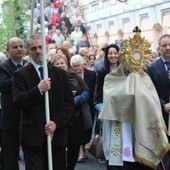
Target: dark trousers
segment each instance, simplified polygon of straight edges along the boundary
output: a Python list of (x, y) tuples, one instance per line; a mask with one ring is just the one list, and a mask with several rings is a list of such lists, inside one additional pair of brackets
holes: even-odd
[(67, 149), (67, 170), (74, 170), (74, 168), (77, 162), (79, 150), (80, 148), (80, 141), (81, 143), (83, 129), (82, 124), (82, 119), (81, 115), (74, 117), (74, 121), (72, 125), (70, 126), (69, 127), (69, 135), (67, 147), (68, 151)]
[[(1, 129), (0, 130), (0, 145), (2, 149), (2, 140)], [(1, 165), (3, 161), (2, 158), (2, 150), (0, 153), (0, 165)], [(1, 121), (1, 108), (0, 110), (0, 123)], [(1, 124), (0, 126), (1, 127)]]
[(149, 167), (144, 165), (137, 162), (124, 162), (124, 166), (109, 166), (107, 161), (107, 170), (153, 170), (153, 169)]
[[(48, 167), (47, 147), (45, 142), (45, 144), (41, 146), (22, 146), (23, 151), (24, 155), (25, 163), (26, 166), (26, 170), (46, 170), (50, 169)], [(52, 147), (53, 170), (66, 170), (66, 158), (65, 147)]]
[(20, 139), (19, 135), (19, 131), (2, 130), (1, 129), (2, 141), (2, 148), (3, 170), (19, 170), (18, 160), (19, 150), (19, 143)]
[(83, 136), (81, 140), (81, 145), (85, 146), (86, 144), (90, 142), (92, 134), (92, 128), (88, 129), (83, 129)]

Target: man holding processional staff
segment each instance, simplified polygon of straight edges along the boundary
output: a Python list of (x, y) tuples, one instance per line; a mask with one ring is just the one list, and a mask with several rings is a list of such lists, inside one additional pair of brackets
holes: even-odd
[[(150, 76), (154, 84), (161, 102), (163, 116), (167, 127), (168, 129), (168, 139), (170, 143), (170, 128), (169, 124), (170, 120), (170, 34), (164, 34), (166, 35), (162, 35), (158, 41), (158, 49), (160, 53), (160, 58), (152, 63), (151, 64), (147, 71), (149, 76)], [(170, 167), (170, 153), (168, 153), (166, 157), (164, 159), (164, 163), (166, 167)]]
[[(21, 127), (21, 143), (24, 155), (25, 161), (26, 169), (31, 170), (45, 170), (49, 169), (48, 167), (47, 144), (47, 135), (51, 137), (52, 143), (52, 150), (53, 170), (66, 170), (66, 160), (65, 147), (67, 143), (68, 133), (68, 122), (71, 114), (74, 107), (74, 98), (72, 92), (68, 83), (68, 80), (65, 71), (55, 67), (48, 65), (49, 78), (43, 78), (41, 72), (42, 66), (44, 67), (42, 60), (42, 36), (38, 34), (30, 37), (28, 41), (28, 52), (32, 60), (29, 64), (16, 72), (15, 72), (13, 80), (13, 90), (14, 102), (16, 106), (22, 110)], [(48, 91), (49, 93), (49, 98), (50, 120), (46, 124), (44, 93)]]
[[(68, 134), (68, 122), (71, 114), (74, 107), (74, 98), (67, 79), (66, 73), (62, 70), (47, 64), (46, 57), (46, 53), (45, 34), (44, 27), (43, 23), (41, 27), (42, 31), (42, 35), (38, 34), (32, 35), (29, 38), (27, 42), (28, 49), (28, 53), (32, 60), (28, 65), (21, 70), (21, 72), (16, 72), (14, 78), (13, 89), (14, 103), (22, 110), (21, 129), (21, 143), (24, 155), (26, 170), (66, 170), (66, 160), (65, 147), (67, 142)], [(41, 16), (44, 16), (43, 8), (44, 4), (43, 0), (41, 0)], [(41, 17), (41, 22), (44, 23), (44, 17)]]

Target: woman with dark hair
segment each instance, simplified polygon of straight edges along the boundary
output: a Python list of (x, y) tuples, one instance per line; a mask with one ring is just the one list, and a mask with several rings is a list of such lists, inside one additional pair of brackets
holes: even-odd
[(66, 41), (70, 41), (70, 36), (68, 28), (67, 27), (61, 30), (62, 32), (63, 37), (64, 35), (64, 40)]
[[(97, 103), (95, 107), (99, 114), (101, 112), (103, 105), (103, 88), (105, 76), (109, 73), (115, 70), (116, 70), (119, 65), (119, 54), (118, 56), (119, 51), (119, 47), (115, 44), (110, 44), (112, 45), (108, 45), (103, 48), (102, 49), (103, 54), (101, 55), (104, 55), (103, 60), (99, 61), (97, 62), (101, 62), (102, 61), (102, 66), (100, 66), (100, 69), (95, 69), (95, 72), (96, 70), (98, 77), (97, 75), (97, 80), (96, 97), (96, 103)], [(101, 129), (101, 125), (102, 126), (99, 120), (97, 122), (96, 131), (97, 129), (96, 133), (99, 134), (99, 129)], [(105, 162), (105, 160), (103, 160), (99, 159), (99, 162)]]
[(110, 44), (112, 45), (107, 46), (105, 50), (105, 54), (104, 65), (103, 69), (102, 69), (98, 72), (97, 85), (97, 94), (96, 92), (97, 104), (98, 102), (97, 106), (100, 106), (103, 101), (103, 89), (104, 79), (107, 74), (115, 70), (119, 65), (119, 54), (118, 56), (119, 51), (119, 47), (115, 44)]
[(91, 71), (92, 70), (93, 70), (96, 58), (95, 54), (89, 54), (88, 58)]

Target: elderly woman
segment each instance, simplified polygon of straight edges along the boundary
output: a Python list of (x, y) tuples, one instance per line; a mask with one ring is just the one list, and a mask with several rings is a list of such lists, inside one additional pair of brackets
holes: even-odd
[(66, 71), (71, 88), (75, 96), (75, 103), (76, 105), (73, 113), (70, 119), (69, 135), (67, 147), (67, 170), (74, 170), (74, 168), (77, 162), (80, 145), (82, 137), (83, 128), (82, 113), (81, 108), (82, 104), (87, 102), (89, 99), (89, 93), (88, 88), (81, 77), (76, 74), (75, 72), (71, 71), (70, 72), (68, 61), (65, 55), (63, 54), (57, 54), (51, 63), (55, 66), (60, 68)]
[[(83, 78), (83, 79), (87, 85), (90, 90), (90, 98), (88, 104), (89, 104), (92, 118), (94, 120), (95, 109), (94, 104), (94, 94), (96, 82), (96, 76), (95, 72), (92, 71), (84, 68), (84, 62), (83, 58), (79, 55), (75, 55), (71, 58), (70, 63), (71, 67), (72, 66), (74, 71)], [(85, 158), (87, 158), (88, 157), (84, 155), (84, 146), (90, 141), (91, 137), (92, 129), (86, 129), (88, 130), (84, 130), (84, 136), (83, 136), (79, 154), (78, 162), (83, 162)]]

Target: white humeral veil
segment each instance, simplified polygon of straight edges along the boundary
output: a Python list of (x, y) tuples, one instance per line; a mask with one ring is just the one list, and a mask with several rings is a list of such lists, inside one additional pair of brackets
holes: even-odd
[[(160, 102), (155, 88), (149, 76), (145, 73), (141, 74), (137, 73), (131, 73), (127, 76), (123, 76), (121, 67), (119, 67), (116, 72), (110, 73), (105, 77), (104, 85), (103, 90), (103, 107), (101, 112), (99, 118), (103, 120), (103, 138), (104, 152), (107, 160), (112, 160), (109, 162), (114, 164), (113, 159), (111, 159), (111, 156), (117, 156), (120, 150), (119, 146), (117, 144), (113, 147), (115, 140), (116, 139), (114, 135), (116, 134), (121, 146), (121, 153), (122, 157), (119, 157), (121, 161), (125, 160), (132, 161), (134, 156), (134, 160), (151, 167), (155, 169), (170, 148), (166, 134), (167, 131), (165, 123), (163, 119), (162, 114)], [(130, 148), (134, 148), (133, 153)], [(121, 142), (126, 140), (128, 142)], [(127, 132), (123, 131), (127, 129)], [(128, 123), (122, 125), (123, 123)]]

